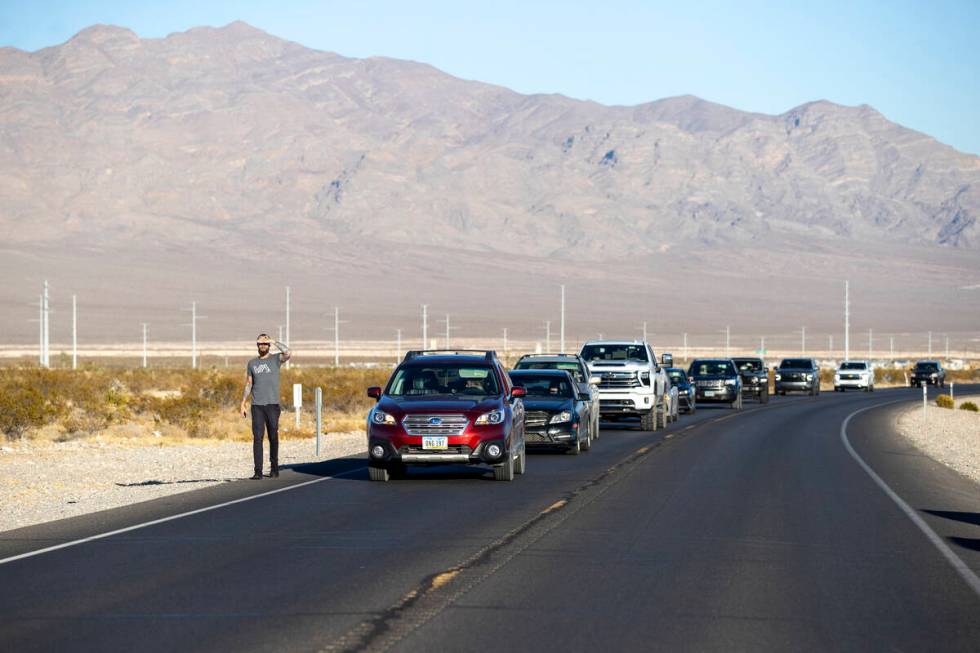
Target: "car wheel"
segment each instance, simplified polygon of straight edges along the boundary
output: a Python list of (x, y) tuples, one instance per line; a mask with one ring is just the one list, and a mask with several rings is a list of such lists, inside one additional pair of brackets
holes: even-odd
[(369, 468), (369, 476), (371, 481), (387, 482), (390, 477), (389, 470), (385, 467), (378, 467), (371, 465)]
[(600, 436), (600, 420), (597, 418), (595, 418), (593, 428), (594, 428), (593, 432), (594, 436), (593, 439), (598, 440)]
[(872, 386), (869, 386), (870, 390), (870, 392), (874, 392), (874, 385), (870, 385)]
[(522, 446), (517, 460), (515, 466), (515, 473), (521, 475), (525, 474), (526, 466), (526, 446)]
[(767, 389), (760, 394), (760, 403), (765, 404), (767, 404), (769, 400), (769, 394)]
[(508, 451), (506, 455), (506, 459), (504, 463), (493, 468), (494, 474), (494, 479), (498, 481), (512, 481), (514, 478), (515, 465), (514, 464), (514, 458), (512, 452)]
[(582, 451), (588, 451), (591, 449), (592, 441), (591, 432), (589, 432), (586, 437), (581, 446)]
[(655, 418), (655, 414), (656, 408), (654, 408), (641, 415), (641, 430), (646, 431), (657, 431), (657, 421)]
[(655, 408), (655, 420), (657, 423), (657, 428), (660, 429), (666, 428), (667, 424), (667, 414), (668, 408), (666, 405), (665, 401), (662, 400), (659, 410)]
[(570, 445), (566, 451), (567, 455), (579, 455), (582, 449), (581, 442), (577, 437), (574, 444)]

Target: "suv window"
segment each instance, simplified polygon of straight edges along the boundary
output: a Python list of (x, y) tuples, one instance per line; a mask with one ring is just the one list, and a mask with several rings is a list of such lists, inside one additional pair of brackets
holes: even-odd
[(501, 394), (493, 367), (488, 366), (443, 364), (439, 365), (411, 365), (399, 368), (394, 375), (386, 393), (391, 396), (455, 395), (476, 396), (495, 396)]
[(811, 359), (784, 359), (780, 365), (780, 369), (812, 369), (813, 365)]
[(866, 370), (867, 368), (866, 363), (850, 362), (843, 362), (840, 367), (841, 370)]
[(683, 383), (687, 381), (687, 375), (685, 371), (681, 369), (677, 368), (670, 368), (666, 370), (666, 374), (674, 385), (677, 385), (678, 382)]
[(763, 366), (760, 360), (740, 360), (736, 359), (735, 362), (740, 371), (759, 371), (763, 370)]
[(575, 362), (545, 361), (524, 361), (519, 363), (515, 369), (522, 370), (563, 370), (571, 373), (576, 382), (583, 383), (587, 381), (579, 363)]
[(597, 344), (584, 346), (581, 355), (584, 358), (589, 361), (606, 360), (615, 360), (648, 362), (649, 358), (647, 354), (646, 347), (642, 344)]
[(925, 363), (919, 362), (921, 363), (917, 363), (916, 368), (918, 370), (929, 371), (933, 371), (938, 370), (938, 365), (935, 363)]
[(725, 360), (713, 360), (699, 361), (695, 360), (690, 367), (691, 376), (726, 375), (732, 376), (736, 375), (736, 371), (731, 361)]

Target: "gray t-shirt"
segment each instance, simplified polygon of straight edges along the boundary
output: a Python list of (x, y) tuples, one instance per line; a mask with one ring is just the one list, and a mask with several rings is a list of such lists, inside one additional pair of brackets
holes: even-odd
[(279, 354), (274, 354), (265, 359), (258, 357), (251, 359), (247, 366), (247, 372), (252, 380), (252, 405), (271, 405), (280, 403), (280, 372), (281, 360)]

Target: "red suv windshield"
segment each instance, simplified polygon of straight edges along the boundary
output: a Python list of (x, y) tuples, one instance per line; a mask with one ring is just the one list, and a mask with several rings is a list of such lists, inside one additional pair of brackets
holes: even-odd
[(442, 365), (412, 365), (403, 367), (396, 371), (386, 394), (393, 397), (410, 396), (495, 396), (501, 394), (492, 366), (444, 364)]

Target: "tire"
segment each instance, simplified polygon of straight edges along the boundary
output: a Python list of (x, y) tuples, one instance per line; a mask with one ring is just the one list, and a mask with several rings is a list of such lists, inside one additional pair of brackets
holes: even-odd
[(390, 479), (390, 473), (386, 467), (369, 466), (369, 476), (371, 481), (386, 482)]
[(874, 392), (874, 385), (871, 385), (870, 388), (870, 392)]
[(769, 403), (769, 394), (768, 389), (767, 389), (760, 394), (760, 403), (765, 404)]
[(641, 430), (646, 431), (657, 431), (657, 421), (655, 418), (655, 408), (646, 412), (641, 415)]
[(592, 442), (592, 437), (590, 431), (586, 438), (581, 444), (581, 450), (586, 452), (591, 450)]
[(522, 446), (522, 447), (514, 468), (515, 474), (521, 475), (525, 474), (526, 468), (526, 446)]
[(655, 408), (655, 419), (658, 429), (663, 429), (667, 427), (667, 406), (662, 402), (659, 410)]
[(594, 420), (594, 440), (598, 440), (600, 436), (600, 421), (597, 416)]
[(577, 437), (573, 445), (570, 445), (566, 451), (566, 454), (575, 456), (579, 455), (582, 449), (582, 443)]
[(512, 452), (508, 451), (506, 455), (506, 459), (504, 463), (493, 468), (494, 478), (497, 481), (513, 481), (515, 469), (514, 460)]

